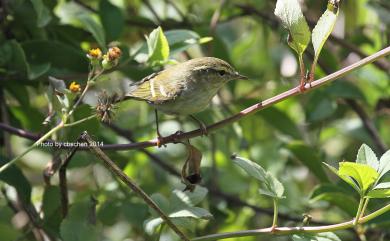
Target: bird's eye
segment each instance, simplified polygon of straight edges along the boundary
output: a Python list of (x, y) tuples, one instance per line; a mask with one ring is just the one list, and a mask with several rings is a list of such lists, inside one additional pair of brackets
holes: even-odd
[(224, 76), (226, 73), (226, 71), (224, 70), (219, 70), (218, 73), (220, 76)]

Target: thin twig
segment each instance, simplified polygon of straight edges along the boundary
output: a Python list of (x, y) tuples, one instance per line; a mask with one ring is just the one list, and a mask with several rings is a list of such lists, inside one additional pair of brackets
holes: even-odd
[(97, 157), (102, 160), (105, 166), (117, 177), (122, 181), (138, 195), (144, 200), (146, 204), (158, 213), (159, 215), (167, 224), (182, 240), (188, 241), (190, 240), (186, 236), (171, 220), (145, 192), (129, 177), (103, 152), (100, 148), (93, 144), (96, 142), (85, 132), (84, 132), (81, 137), (85, 141), (86, 141), (91, 152)]
[[(67, 216), (69, 203), (68, 194), (67, 180), (66, 173), (67, 168), (70, 162), (70, 161), (76, 152), (79, 146), (80, 145), (75, 145), (70, 152), (69, 151), (67, 155), (64, 160), (64, 161), (61, 166), (59, 172), (59, 185), (60, 189), (61, 201), (62, 215), (64, 219)], [(81, 139), (82, 138), (78, 138), (76, 142), (80, 141)]]

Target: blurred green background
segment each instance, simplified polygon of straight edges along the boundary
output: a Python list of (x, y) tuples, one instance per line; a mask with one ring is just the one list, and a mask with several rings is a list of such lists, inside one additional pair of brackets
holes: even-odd
[[(145, 36), (158, 26), (162, 27), (170, 45), (170, 58), (179, 62), (202, 56), (214, 56), (225, 60), (250, 79), (230, 83), (222, 89), (209, 108), (196, 116), (208, 124), (221, 120), (258, 102), (296, 86), (299, 80), (299, 68), (296, 57), (286, 43), (287, 34), (273, 14), (276, 1), (254, 0), (207, 1), (203, 0), (58, 0), (1, 0), (0, 5), (0, 88), (1, 120), (3, 124), (38, 134), (45, 133), (53, 123), (46, 125), (41, 124), (52, 109), (48, 92), (49, 76), (64, 80), (67, 86), (74, 81), (84, 85), (88, 72), (87, 49), (99, 47), (104, 50), (109, 46), (119, 46), (123, 53), (119, 65), (99, 79), (75, 114), (75, 121), (94, 112), (88, 105), (95, 106), (99, 92), (103, 90), (121, 95), (128, 89), (128, 85), (159, 69), (146, 62)], [(259, 183), (246, 175), (229, 160), (232, 153), (249, 158), (273, 173), (285, 186), (286, 192), (280, 208), (280, 226), (299, 226), (304, 212), (313, 216), (312, 224), (341, 222), (352, 219), (358, 203), (357, 195), (345, 184), (326, 171), (321, 163), (326, 162), (334, 166), (341, 161), (355, 161), (357, 150), (365, 142), (380, 156), (390, 143), (390, 58), (385, 59), (364, 67), (335, 82), (300, 96), (294, 97), (224, 128), (190, 141), (203, 153), (201, 169), (202, 182), (195, 192), (196, 206), (207, 210), (213, 215), (212, 219), (179, 218), (176, 222), (192, 237), (215, 233), (267, 227), (272, 223), (272, 200), (258, 194)], [(94, 156), (86, 152), (77, 152), (69, 166), (68, 184), (71, 209), (66, 219), (61, 218), (60, 199), (57, 174), (52, 177), (50, 185), (44, 182), (43, 169), (57, 157), (63, 158), (66, 152), (45, 147), (32, 151), (15, 167), (0, 175), (0, 236), (2, 241), (15, 240), (129, 240), (155, 240), (159, 230), (151, 221), (156, 217), (140, 199), (112, 177)], [(390, 3), (386, 0), (343, 0), (334, 32), (323, 49), (315, 75), (317, 79), (352, 63), (389, 45), (390, 41)], [(149, 148), (145, 150), (111, 151), (106, 152), (119, 166), (166, 209), (174, 208), (184, 186), (180, 180), (180, 170), (187, 156), (185, 147), (180, 144), (170, 144), (165, 148)], [(110, 127), (93, 120), (63, 131), (56, 136), (57, 140), (72, 142), (85, 130), (104, 144), (127, 143), (132, 140), (141, 141), (155, 138), (154, 110), (145, 103), (128, 101), (119, 105)], [(342, 240), (390, 240), (390, 214), (385, 214), (370, 223), (367, 230), (349, 230), (338, 233)], [(33, 142), (1, 131), (1, 158), (3, 163), (25, 150)], [(160, 115), (160, 127), (163, 135), (169, 135), (178, 130), (190, 131), (198, 126), (187, 118)], [(304, 0), (302, 7), (311, 29), (326, 8), (326, 0)], [(161, 232), (161, 240), (177, 240), (175, 234), (165, 226)], [(267, 237), (244, 238), (239, 240), (291, 240), (291, 237)], [(369, 210), (375, 210), (385, 204), (386, 200), (375, 200), (370, 203)], [(304, 57), (308, 67), (312, 60), (312, 46)], [(203, 43), (205, 37), (212, 37), (211, 41)], [(94, 222), (87, 222), (92, 214)]]

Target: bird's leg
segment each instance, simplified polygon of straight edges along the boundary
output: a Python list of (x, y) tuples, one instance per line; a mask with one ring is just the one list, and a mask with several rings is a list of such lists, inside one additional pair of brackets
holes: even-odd
[(203, 135), (207, 136), (208, 134), (207, 127), (203, 122), (198, 119), (193, 115), (190, 115), (190, 116), (194, 121), (198, 123)]
[(157, 146), (160, 147), (161, 147), (162, 143), (161, 145), (161, 142), (163, 138), (159, 130), (159, 126), (158, 115), (157, 109), (155, 109), (155, 121), (156, 125), (157, 139)]

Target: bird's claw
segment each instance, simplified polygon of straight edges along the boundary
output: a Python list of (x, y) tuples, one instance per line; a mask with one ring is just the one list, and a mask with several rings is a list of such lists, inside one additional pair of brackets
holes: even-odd
[(164, 144), (163, 145), (164, 137), (159, 134), (158, 133), (157, 138), (156, 144), (158, 148), (162, 147), (162, 146), (166, 147), (166, 144)]

